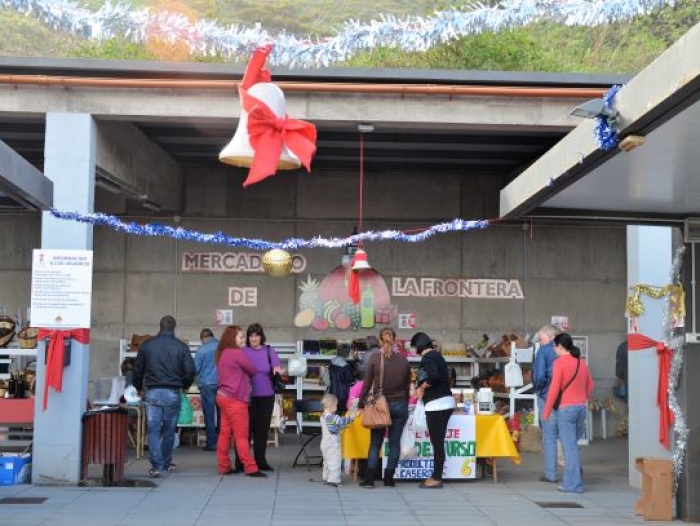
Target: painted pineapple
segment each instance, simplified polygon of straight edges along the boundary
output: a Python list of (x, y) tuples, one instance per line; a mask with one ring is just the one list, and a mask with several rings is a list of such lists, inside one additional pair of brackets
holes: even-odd
[(323, 302), (319, 296), (319, 282), (307, 274), (307, 279), (300, 284), (299, 288), (301, 292), (299, 299), (299, 312), (295, 318), (295, 326), (300, 327), (307, 327), (311, 325), (312, 321), (316, 318), (322, 318), (324, 314), (324, 307)]

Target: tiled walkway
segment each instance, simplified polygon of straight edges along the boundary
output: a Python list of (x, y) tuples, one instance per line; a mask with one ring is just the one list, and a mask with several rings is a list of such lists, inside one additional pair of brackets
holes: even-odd
[[(570, 524), (583, 525), (607, 525), (645, 522), (631, 511), (639, 492), (627, 484), (627, 442), (620, 439), (598, 440), (583, 449), (587, 493), (579, 496), (557, 492), (555, 485), (540, 483), (540, 455), (524, 454), (522, 464), (517, 466), (508, 461), (499, 464), (499, 484), (494, 484), (489, 477), (476, 481), (446, 484), (444, 490), (421, 490), (416, 483), (399, 483), (396, 488), (385, 488), (380, 484), (373, 490), (363, 489), (347, 478), (345, 485), (337, 489), (320, 484), (320, 469), (290, 468), (299, 444), (296, 435), (286, 434), (278, 449), (270, 448), (268, 458), (275, 470), (268, 479), (253, 479), (240, 475), (217, 476), (215, 454), (187, 447), (177, 449), (175, 461), (180, 464), (180, 471), (157, 480), (155, 488), (88, 488), (33, 486), (0, 487), (0, 497), (46, 497), (42, 504), (0, 504), (0, 524), (11, 526), (129, 525), (134, 526), (304, 525), (309, 524), (367, 526), (461, 524), (472, 526), (485, 525), (541, 526)], [(148, 461), (130, 461), (127, 470), (128, 478), (147, 480)], [(562, 503), (577, 504), (582, 507), (558, 508)], [(542, 503), (553, 503), (554, 507), (541, 507)]]

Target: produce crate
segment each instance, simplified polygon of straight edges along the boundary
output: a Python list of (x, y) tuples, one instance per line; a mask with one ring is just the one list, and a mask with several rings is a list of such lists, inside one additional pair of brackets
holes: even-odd
[(4, 453), (0, 458), (0, 486), (12, 486), (20, 484), (28, 484), (31, 480), (31, 473), (32, 459), (31, 455), (13, 456)]

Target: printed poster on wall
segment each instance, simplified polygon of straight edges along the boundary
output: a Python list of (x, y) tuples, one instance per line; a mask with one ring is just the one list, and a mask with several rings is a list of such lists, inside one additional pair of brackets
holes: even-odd
[(90, 328), (91, 321), (92, 272), (93, 252), (88, 250), (35, 249), (33, 253), (31, 296), (31, 323), (33, 327), (50, 328)]
[[(445, 442), (445, 448), (446, 458), (443, 475), (444, 479), (476, 479), (476, 436), (475, 423), (476, 419), (474, 415), (458, 414), (452, 416), (448, 423)], [(425, 434), (416, 434), (415, 442), (418, 454), (414, 459), (400, 459), (395, 474), (395, 479), (408, 480), (421, 480), (431, 476), (433, 469), (433, 455), (429, 435)], [(388, 441), (384, 440), (383, 466), (386, 467), (388, 452)]]

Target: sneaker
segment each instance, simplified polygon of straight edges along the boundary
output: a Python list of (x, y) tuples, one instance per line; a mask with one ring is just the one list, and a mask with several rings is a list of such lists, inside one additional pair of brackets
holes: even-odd
[(262, 464), (264, 465), (260, 465), (259, 468), (262, 471), (270, 471), (271, 473), (275, 469), (268, 464)]
[(558, 486), (557, 489), (560, 492), (571, 493), (578, 494), (582, 494), (586, 491), (582, 490), (567, 490), (562, 487), (564, 486)]
[(159, 477), (161, 473), (160, 472), (160, 471), (154, 468), (151, 468), (148, 473), (150, 477), (155, 478)]
[(326, 481), (325, 482), (324, 480), (323, 485), (334, 487), (336, 488), (342, 486), (342, 483), (338, 483)]
[(167, 466), (167, 472), (170, 473), (177, 471), (178, 467), (176, 464), (172, 463)]
[(546, 476), (541, 476), (539, 479), (540, 482), (551, 483), (557, 483), (557, 480), (551, 480), (545, 477)]
[(246, 473), (246, 476), (251, 477), (262, 478), (266, 478), (267, 476), (264, 472), (258, 471), (250, 473)]

